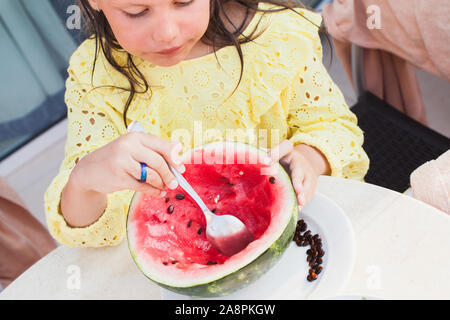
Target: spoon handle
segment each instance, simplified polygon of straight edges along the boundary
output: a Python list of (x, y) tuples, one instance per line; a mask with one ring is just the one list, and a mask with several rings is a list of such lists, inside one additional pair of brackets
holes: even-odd
[(175, 176), (179, 184), (194, 200), (197, 203), (204, 213), (206, 217), (207, 221), (209, 220), (211, 215), (209, 210), (198, 194), (195, 191), (192, 187), (177, 170), (170, 165), (169, 166), (169, 167), (172, 172)]
[[(175, 176), (177, 180), (180, 185), (196, 202), (202, 210), (204, 212), (207, 222), (212, 218), (212, 214), (199, 196), (191, 186), (177, 170), (168, 164), (170, 169)], [(146, 131), (139, 122), (133, 121), (128, 128), (128, 132), (137, 132), (146, 133)]]

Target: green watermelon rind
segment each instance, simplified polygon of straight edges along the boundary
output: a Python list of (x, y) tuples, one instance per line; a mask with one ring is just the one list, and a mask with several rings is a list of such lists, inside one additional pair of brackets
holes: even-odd
[[(279, 261), (285, 251), (292, 241), (295, 231), (298, 218), (298, 207), (294, 190), (291, 184), (290, 191), (294, 199), (290, 219), (279, 237), (273, 242), (271, 246), (267, 249), (255, 259), (239, 269), (220, 278), (206, 283), (183, 287), (177, 287), (168, 285), (154, 280), (144, 271), (138, 262), (127, 232), (127, 239), (129, 250), (134, 261), (142, 273), (150, 280), (156, 284), (168, 290), (184, 295), (195, 297), (217, 297), (224, 296), (245, 287), (259, 278), (265, 273), (274, 265)], [(281, 172), (288, 177), (283, 167), (279, 165)], [(131, 203), (133, 203), (137, 193), (134, 193)], [(128, 229), (128, 217), (127, 219), (127, 231)]]
[(254, 260), (242, 268), (220, 279), (211, 282), (190, 287), (176, 287), (167, 285), (156, 281), (147, 275), (136, 261), (136, 256), (128, 241), (128, 244), (131, 255), (136, 264), (143, 274), (150, 280), (160, 286), (174, 292), (185, 295), (195, 297), (218, 297), (227, 295), (246, 286), (259, 278), (273, 266), (279, 260), (286, 249), (292, 241), (295, 231), (298, 218), (298, 207), (295, 205), (292, 211), (291, 218), (281, 236), (264, 252)]
[(296, 206), (293, 211), (292, 216), (282, 235), (262, 254), (244, 267), (222, 278), (209, 283), (183, 288), (170, 286), (154, 281), (160, 286), (177, 293), (194, 297), (218, 297), (227, 295), (235, 291), (245, 287), (259, 278), (271, 268), (276, 263), (277, 263), (286, 249), (292, 241), (294, 234), (298, 217), (298, 210)]

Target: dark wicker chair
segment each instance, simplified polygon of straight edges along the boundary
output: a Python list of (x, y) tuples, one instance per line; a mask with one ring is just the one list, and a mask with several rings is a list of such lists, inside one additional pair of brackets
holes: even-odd
[(360, 49), (354, 46), (352, 51), (353, 67), (353, 79), (356, 79), (355, 86), (359, 97), (357, 103), (350, 109), (356, 114), (360, 128), (364, 131), (364, 148), (370, 159), (370, 166), (369, 171), (365, 178), (366, 182), (374, 184), (400, 192), (407, 190), (410, 186), (410, 174), (425, 162), (435, 159), (445, 152), (450, 149), (450, 139), (412, 119), (369, 92), (364, 91), (361, 74)]
[(410, 174), (423, 163), (434, 159), (450, 149), (450, 139), (423, 125), (395, 109), (369, 92), (367, 92), (360, 96), (356, 105), (352, 107), (352, 111), (357, 115), (360, 127), (364, 132), (364, 148), (370, 159), (370, 169), (365, 178), (366, 182), (374, 184), (400, 192), (404, 192), (410, 185)]

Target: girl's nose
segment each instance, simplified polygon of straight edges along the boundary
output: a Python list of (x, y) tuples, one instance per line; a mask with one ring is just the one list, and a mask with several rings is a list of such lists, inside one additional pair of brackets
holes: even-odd
[(156, 25), (154, 34), (153, 35), (154, 40), (161, 43), (173, 44), (174, 43), (174, 39), (177, 37), (178, 31), (176, 24), (169, 19), (161, 19), (159, 23)]

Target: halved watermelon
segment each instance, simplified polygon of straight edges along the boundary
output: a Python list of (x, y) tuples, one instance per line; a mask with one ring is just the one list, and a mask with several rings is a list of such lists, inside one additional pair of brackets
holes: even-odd
[(145, 194), (135, 193), (129, 210), (127, 224), (127, 235), (130, 252), (137, 265), (146, 276), (161, 286), (175, 292), (190, 296), (205, 297), (223, 296), (247, 285), (259, 277), (276, 263), (293, 238), (297, 220), (298, 210), (296, 196), (289, 177), (279, 163), (272, 166), (269, 175), (262, 172), (268, 168), (255, 161), (256, 157), (266, 155), (264, 151), (243, 143), (227, 142), (214, 142), (186, 152), (183, 157), (186, 168), (184, 176), (204, 201), (207, 206), (217, 214), (231, 214), (242, 220), (252, 233), (255, 239), (242, 251), (230, 257), (220, 254), (206, 239), (205, 230), (206, 222), (202, 212), (192, 199), (180, 188), (169, 192), (165, 198), (157, 198)]

